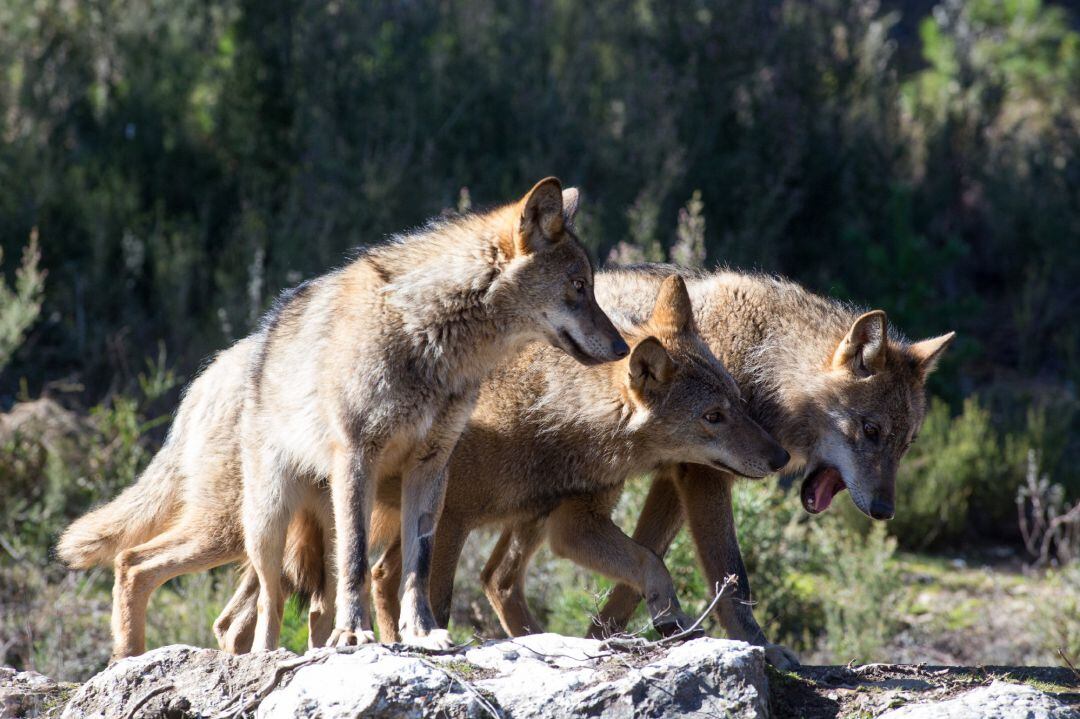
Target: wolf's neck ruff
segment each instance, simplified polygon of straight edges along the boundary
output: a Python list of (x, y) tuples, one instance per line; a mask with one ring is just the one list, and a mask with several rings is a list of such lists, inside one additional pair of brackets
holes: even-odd
[(416, 361), (423, 365), (432, 381), (442, 382), (449, 373), (474, 383), (482, 379), (497, 362), (536, 334), (516, 309), (504, 290), (520, 261), (505, 255), (506, 240), (498, 230), (503, 223), (488, 216), (468, 216), (459, 219), (433, 223), (420, 232), (396, 237), (389, 242), (362, 255), (353, 264), (374, 269), (384, 284), (382, 290), (387, 307), (397, 315)]
[(535, 433), (555, 437), (560, 446), (572, 446), (582, 448), (577, 457), (563, 456), (560, 460), (574, 464), (573, 471), (552, 471), (552, 477), (570, 477), (585, 467), (600, 468), (622, 478), (624, 473), (637, 470), (641, 457), (647, 453), (638, 439), (636, 431), (647, 414), (640, 410), (636, 412), (623, 391), (621, 376), (626, 374), (625, 362), (595, 367), (573, 367), (573, 361), (550, 348), (537, 346), (530, 350), (530, 357), (535, 356), (527, 375), (522, 378), (523, 384), (536, 386), (537, 390), (534, 401), (526, 410), (527, 420), (533, 424)]

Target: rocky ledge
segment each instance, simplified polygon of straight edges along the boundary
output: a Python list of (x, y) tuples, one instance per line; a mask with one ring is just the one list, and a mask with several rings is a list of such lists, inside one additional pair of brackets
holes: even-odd
[(761, 649), (739, 642), (707, 638), (672, 644), (637, 642), (610, 643), (547, 634), (492, 642), (446, 654), (419, 653), (403, 647), (374, 645), (344, 651), (318, 650), (299, 657), (286, 651), (240, 656), (183, 646), (166, 647), (114, 664), (82, 686), (56, 684), (38, 674), (0, 669), (0, 717), (94, 717), (128, 719), (200, 717), (550, 717), (573, 716), (618, 717), (814, 717), (879, 716), (896, 719), (991, 717), (1080, 718), (1080, 681), (1069, 670), (1004, 670), (885, 665), (857, 667), (808, 667), (795, 673), (778, 673), (766, 667)]

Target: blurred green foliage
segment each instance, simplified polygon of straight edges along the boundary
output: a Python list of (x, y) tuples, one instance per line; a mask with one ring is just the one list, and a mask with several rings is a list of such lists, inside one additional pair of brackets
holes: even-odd
[[(36, 320), (40, 314), (44, 284), (44, 273), (39, 266), (40, 254), (36, 232), (32, 232), (29, 244), (24, 251), (20, 267), (16, 270), (14, 286), (9, 286), (0, 276), (0, 372), (5, 367), (12, 355), (22, 344), (25, 332)], [(0, 262), (4, 256), (0, 247)]]
[(956, 405), (969, 388), (1019, 371), (1071, 382), (1079, 376), (1075, 237), (1079, 229), (1077, 109), (1080, 39), (1065, 11), (1036, 2), (946, 1), (920, 20), (925, 4), (872, 1), (534, 3), (345, 3), (307, 0), (180, 2), (14, 0), (0, 9), (0, 247), (13, 254), (34, 226), (41, 227), (43, 264), (51, 273), (41, 322), (4, 377), (9, 402), (18, 378), (28, 377), (32, 392), (53, 377), (77, 374), (91, 396), (132, 373), (152, 343), (163, 338), (183, 371), (249, 329), (276, 290), (338, 264), (348, 251), (457, 205), (463, 189), (480, 204), (511, 200), (545, 173), (583, 186), (586, 239), (603, 259), (619, 242), (631, 242), (649, 259), (671, 244), (680, 259), (730, 262), (785, 273), (822, 291), (886, 309), (913, 336), (958, 329), (962, 340), (934, 387)]
[[(905, 466), (901, 494), (912, 502), (911, 522), (930, 512), (946, 513), (925, 536), (914, 524), (896, 530), (923, 543), (956, 539), (962, 517), (976, 515), (992, 532), (1011, 511), (1016, 463), (1035, 414), (1059, 437), (1046, 468), (1073, 493), (1080, 493), (1080, 418), (1074, 410), (1080, 367), (1080, 254), (1075, 249), (1080, 230), (1080, 36), (1066, 10), (1034, 0), (925, 3), (791, 0), (753, 4), (722, 0), (500, 4), (489, 1), (350, 4), (321, 0), (169, 2), (13, 0), (0, 13), (0, 250), (16, 256), (35, 226), (43, 241), (25, 256), (50, 274), (43, 298), (27, 264), (14, 282), (21, 300), (2, 300), (3, 315), (19, 315), (11, 336), (29, 335), (0, 374), (0, 407), (65, 377), (83, 386), (83, 407), (135, 388), (142, 359), (162, 341), (178, 370), (189, 375), (207, 355), (248, 332), (276, 291), (336, 265), (352, 249), (448, 209), (511, 200), (542, 175), (555, 173), (585, 189), (580, 230), (600, 258), (734, 264), (785, 273), (821, 292), (884, 309), (911, 337), (960, 332), (930, 388), (949, 405), (936, 405), (923, 444)], [(963, 403), (977, 391), (979, 412)], [(949, 411), (963, 421), (947, 428)]]

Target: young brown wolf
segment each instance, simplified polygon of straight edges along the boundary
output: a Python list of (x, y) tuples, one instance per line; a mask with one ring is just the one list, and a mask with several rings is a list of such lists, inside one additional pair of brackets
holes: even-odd
[[(786, 465), (789, 455), (746, 414), (734, 382), (698, 336), (684, 280), (674, 274), (661, 284), (650, 316), (642, 323), (623, 329), (634, 347), (625, 361), (599, 367), (578, 367), (549, 348), (536, 345), (492, 374), (483, 385), (475, 410), (451, 458), (448, 489), (434, 547), (431, 594), (437, 618), (445, 627), (449, 614), (455, 567), (464, 542), (471, 530), (483, 524), (522, 522), (538, 529), (546, 520), (555, 552), (632, 586), (645, 596), (655, 625), (665, 634), (690, 624), (680, 610), (673, 583), (661, 559), (623, 534), (609, 517), (626, 479), (672, 461), (691, 461), (758, 478)], [(395, 493), (379, 498), (372, 536), (373, 543), (390, 545), (373, 571), (380, 632), (384, 640), (395, 635), (401, 562)], [(248, 640), (257, 585), (251, 570), (216, 626), (225, 648), (242, 649)], [(518, 589), (485, 572), (485, 586), (508, 633), (515, 636), (540, 629)], [(288, 563), (304, 570), (303, 562), (318, 555), (313, 552)], [(514, 558), (521, 569), (529, 558), (523, 554)]]
[[(374, 640), (368, 615), (366, 539), (371, 502), (384, 478), (400, 478), (404, 558), (402, 636), (413, 644), (447, 646), (450, 637), (435, 624), (427, 597), (430, 550), (444, 491), (447, 459), (470, 412), (481, 381), (498, 362), (533, 340), (544, 339), (587, 365), (626, 356), (629, 348), (594, 300), (590, 262), (570, 227), (578, 196), (552, 178), (539, 182), (521, 201), (494, 211), (437, 223), (367, 251), (345, 267), (296, 288), (269, 313), (261, 331), (221, 356), (249, 354), (248, 361), (208, 370), (210, 389), (226, 378), (244, 399), (239, 409), (224, 396), (207, 398), (210, 415), (191, 418), (190, 426), (224, 427), (231, 411), (240, 435), (175, 442), (178, 452), (164, 452), (141, 480), (114, 502), (76, 522), (60, 541), (60, 555), (75, 567), (115, 558), (114, 657), (143, 652), (146, 598), (168, 577), (234, 560), (235, 517), (223, 536), (200, 528), (207, 515), (190, 514), (205, 477), (183, 473), (194, 460), (187, 450), (200, 444), (218, 461), (214, 469), (237, 480), (236, 459), (243, 473), (243, 543), (261, 581), (255, 647), (276, 647), (283, 602), (280, 579), (287, 527), (306, 511), (321, 511), (318, 485), (329, 483), (335, 522), (323, 517), (320, 526), (337, 528), (322, 537), (324, 548), (336, 548), (337, 572), (324, 571), (324, 587), (337, 586), (336, 621), (331, 643), (341, 645)], [(191, 412), (201, 415), (206, 409), (190, 397)]]

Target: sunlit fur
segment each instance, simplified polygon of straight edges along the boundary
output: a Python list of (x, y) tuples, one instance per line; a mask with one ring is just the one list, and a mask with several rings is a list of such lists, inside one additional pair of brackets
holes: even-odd
[[(882, 370), (864, 378), (846, 368), (831, 366), (835, 351), (863, 310), (815, 295), (795, 283), (777, 277), (720, 270), (713, 273), (686, 273), (696, 318), (703, 336), (739, 385), (753, 415), (792, 455), (787, 474), (814, 468), (820, 463), (843, 463), (850, 469), (843, 477), (857, 507), (867, 513), (871, 496), (878, 495), (892, 500), (896, 466), (918, 430), (925, 415), (924, 381), (938, 357), (928, 357), (890, 326)], [(644, 312), (641, 299), (662, 280), (666, 266), (609, 270), (598, 275), (597, 300), (616, 317), (632, 319)], [(871, 420), (882, 429), (882, 440), (877, 446), (860, 437), (863, 420)]]

